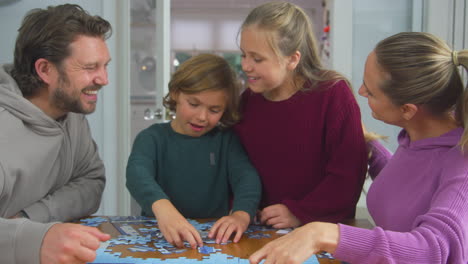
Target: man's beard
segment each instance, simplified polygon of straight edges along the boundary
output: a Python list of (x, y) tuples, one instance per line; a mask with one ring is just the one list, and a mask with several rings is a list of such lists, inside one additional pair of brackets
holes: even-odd
[(86, 109), (83, 105), (80, 99), (81, 97), (81, 93), (85, 90), (92, 89), (94, 90), (99, 89), (103, 86), (95, 85), (86, 87), (80, 90), (73, 90), (71, 95), (67, 94), (64, 87), (69, 87), (70, 83), (68, 78), (65, 73), (60, 73), (59, 78), (59, 86), (54, 92), (52, 99), (54, 105), (58, 108), (65, 112), (71, 112), (85, 114), (89, 114), (95, 111), (95, 107), (89, 108), (91, 109)]

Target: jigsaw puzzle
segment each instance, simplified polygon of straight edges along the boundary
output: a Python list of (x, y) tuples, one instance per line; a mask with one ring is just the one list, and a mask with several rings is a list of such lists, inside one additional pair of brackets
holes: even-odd
[[(168, 264), (172, 263), (183, 264), (197, 264), (201, 263), (212, 264), (239, 264), (243, 263), (248, 264), (248, 260), (223, 253), (221, 249), (205, 245), (198, 248), (198, 253), (202, 254), (201, 260), (197, 259), (191, 259), (184, 257), (178, 257), (176, 255), (193, 249), (185, 242), (186, 249), (178, 248), (167, 242), (160, 231), (157, 227), (157, 222), (154, 218), (132, 216), (128, 217), (93, 217), (80, 220), (82, 225), (92, 226), (97, 227), (102, 224), (108, 222), (121, 234), (103, 243), (97, 251), (97, 256), (93, 264), (115, 264), (119, 263), (128, 264), (141, 264), (145, 263), (158, 264)], [(127, 256), (123, 257), (121, 252), (114, 250), (114, 246), (123, 245), (131, 246), (125, 249), (131, 252), (155, 252), (157, 251), (165, 256), (171, 256), (171, 258), (140, 258)], [(271, 237), (271, 235), (264, 232), (277, 230), (265, 226), (257, 225), (251, 225), (245, 233), (245, 235), (252, 239), (259, 239)], [(214, 221), (201, 223), (189, 218), (188, 220), (201, 234), (204, 244), (215, 244), (214, 240), (208, 238), (208, 232), (214, 223)], [(316, 264), (320, 263), (315, 255), (303, 263), (308, 264)], [(141, 226), (143, 224), (144, 228), (136, 228), (133, 226)], [(226, 243), (231, 243), (231, 240)]]

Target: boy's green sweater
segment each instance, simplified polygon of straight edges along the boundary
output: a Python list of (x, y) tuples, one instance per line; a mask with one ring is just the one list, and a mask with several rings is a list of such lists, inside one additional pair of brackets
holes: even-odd
[[(169, 123), (153, 125), (139, 133), (135, 140), (131, 154), (128, 161), (126, 175), (127, 181), (126, 185), (132, 195), (142, 208), (142, 215), (153, 216), (151, 205), (159, 199), (169, 199), (182, 215), (191, 218), (215, 218), (228, 215), (230, 210), (235, 211), (242, 210), (254, 217), (261, 195), (261, 185), (257, 172), (251, 164), (237, 136), (231, 130), (220, 130), (216, 128), (201, 137), (191, 137), (174, 132)], [(232, 197), (232, 208), (230, 202)]]

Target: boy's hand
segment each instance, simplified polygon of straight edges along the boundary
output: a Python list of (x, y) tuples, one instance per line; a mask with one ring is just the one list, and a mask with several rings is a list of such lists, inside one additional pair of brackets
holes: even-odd
[(203, 246), (203, 242), (199, 233), (186, 219), (184, 216), (182, 216), (169, 200), (165, 199), (161, 199), (153, 203), (152, 208), (153, 212), (157, 219), (159, 228), (168, 242), (180, 248), (184, 246), (184, 241), (187, 241), (194, 250), (198, 246)]
[(236, 234), (233, 240), (236, 244), (239, 241), (242, 235), (246, 230), (250, 222), (250, 216), (247, 212), (241, 211), (237, 211), (228, 216), (225, 216), (219, 219), (213, 226), (210, 231), (208, 236), (213, 239), (216, 236), (216, 243), (226, 243), (234, 231)]

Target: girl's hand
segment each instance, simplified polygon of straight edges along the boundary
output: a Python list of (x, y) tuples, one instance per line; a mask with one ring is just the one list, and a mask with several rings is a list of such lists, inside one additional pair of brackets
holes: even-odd
[(324, 250), (332, 254), (335, 252), (339, 237), (339, 228), (336, 224), (313, 222), (296, 229), (292, 232), (282, 237), (272, 241), (256, 252), (249, 258), (250, 264), (258, 264), (261, 260), (265, 259), (264, 264), (281, 264), (285, 263), (292, 264), (297, 264), (302, 263), (307, 260), (310, 256)]
[(194, 250), (198, 246), (203, 246), (203, 242), (199, 233), (179, 212), (172, 204), (169, 200), (165, 199), (161, 199), (153, 203), (152, 208), (158, 222), (158, 226), (166, 240), (170, 243), (180, 248), (184, 246), (184, 241), (187, 241)]
[(221, 218), (214, 224), (209, 233), (208, 237), (214, 239), (212, 238), (216, 237), (216, 243), (226, 243), (232, 234), (235, 232), (236, 234), (233, 240), (236, 244), (240, 239), (242, 235), (246, 230), (250, 222), (250, 216), (247, 212), (241, 211), (237, 211), (228, 216), (225, 216)]
[(299, 226), (302, 224), (300, 220), (294, 216), (286, 206), (282, 204), (276, 204), (264, 208), (260, 213), (260, 222), (263, 224), (272, 226), (274, 228), (288, 228), (292, 227), (294, 228)]

